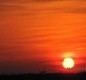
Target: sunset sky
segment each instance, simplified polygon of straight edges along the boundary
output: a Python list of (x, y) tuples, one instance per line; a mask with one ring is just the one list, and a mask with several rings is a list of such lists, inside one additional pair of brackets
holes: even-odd
[(60, 68), (62, 67), (61, 63), (62, 63), (63, 58), (67, 57), (71, 57), (75, 59), (76, 63), (76, 65), (82, 65), (82, 63), (85, 67), (86, 53), (86, 1), (84, 0), (0, 0), (0, 73), (18, 73), (35, 72), (39, 72), (43, 70), (45, 67), (47, 71), (48, 71), (52, 72), (58, 70), (59, 66)]

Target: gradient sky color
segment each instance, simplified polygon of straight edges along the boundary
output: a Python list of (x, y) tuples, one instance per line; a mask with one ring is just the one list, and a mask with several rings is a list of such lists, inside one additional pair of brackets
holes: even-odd
[[(56, 71), (56, 67), (58, 70), (58, 66), (56, 65), (62, 66), (61, 63), (62, 59), (65, 57), (71, 57), (75, 59), (77, 65), (83, 63), (85, 66), (86, 50), (86, 1), (84, 0), (0, 0), (0, 73), (15, 73), (34, 72), (39, 72), (44, 68), (43, 66), (43, 65), (47, 65), (49, 70), (46, 71)], [(43, 67), (39, 70), (38, 70), (40, 66)], [(39, 67), (35, 65), (39, 64)], [(53, 70), (52, 68), (51, 64), (52, 66), (53, 64)]]

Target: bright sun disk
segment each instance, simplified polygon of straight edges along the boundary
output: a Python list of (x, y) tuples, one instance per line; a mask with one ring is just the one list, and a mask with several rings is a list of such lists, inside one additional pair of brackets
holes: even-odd
[(75, 63), (73, 59), (71, 58), (65, 58), (62, 63), (63, 67), (66, 68), (73, 68)]

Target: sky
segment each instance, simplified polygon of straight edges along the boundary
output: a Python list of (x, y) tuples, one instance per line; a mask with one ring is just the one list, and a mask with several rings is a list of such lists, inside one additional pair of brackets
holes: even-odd
[[(58, 71), (58, 67), (62, 67), (61, 62), (62, 64), (62, 60), (66, 57), (71, 57), (75, 59), (77, 65), (81, 64), (80, 65), (84, 64), (85, 66), (86, 50), (86, 1), (84, 0), (0, 0), (0, 73), (22, 73), (33, 72), (31, 73), (39, 72), (43, 70), (47, 67), (47, 69), (46, 70), (51, 72), (56, 71)], [(41, 65), (41, 69), (40, 67)]]

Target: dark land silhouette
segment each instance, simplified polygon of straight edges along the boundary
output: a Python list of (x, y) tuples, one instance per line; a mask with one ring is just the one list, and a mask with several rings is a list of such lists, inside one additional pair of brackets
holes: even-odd
[(78, 73), (74, 74), (76, 73), (69, 73), (71, 74), (67, 73), (62, 74), (64, 73), (45, 73), (43, 72), (39, 74), (34, 74), (30, 73), (26, 74), (20, 74), (16, 75), (18, 74), (14, 75), (0, 75), (0, 80), (86, 80), (86, 72)]

